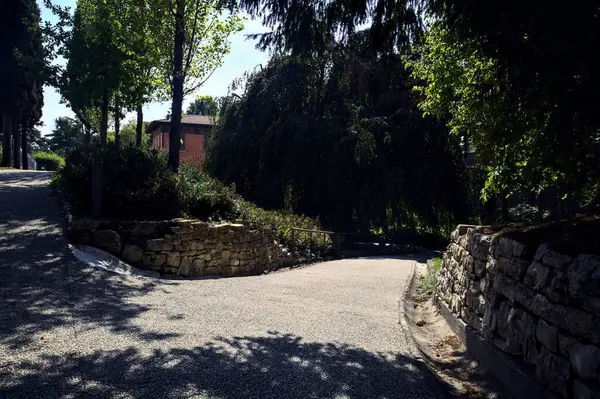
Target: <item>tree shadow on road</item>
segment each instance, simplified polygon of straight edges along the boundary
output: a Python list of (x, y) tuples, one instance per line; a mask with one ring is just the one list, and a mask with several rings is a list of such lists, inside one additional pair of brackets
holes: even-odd
[[(85, 268), (71, 254), (61, 227), (63, 222), (57, 202), (52, 196), (47, 185), (48, 174), (30, 172), (24, 173), (15, 172), (0, 174), (0, 344), (13, 351), (42, 338), (40, 334), (60, 328), (72, 327), (75, 323), (87, 323), (88, 327), (100, 326), (115, 331), (123, 331), (135, 334), (141, 339), (152, 340), (169, 338), (174, 334), (162, 334), (158, 331), (143, 331), (131, 321), (148, 309), (144, 306), (134, 303), (130, 300), (168, 284), (145, 281), (129, 284), (118, 276)], [(19, 185), (20, 180), (15, 178), (18, 173), (26, 176), (25, 185)]]
[[(398, 354), (368, 352), (362, 349), (336, 343), (318, 343), (304, 342), (301, 337), (275, 332), (259, 337), (251, 336), (228, 338), (217, 338), (203, 346), (187, 349), (155, 350), (144, 354), (132, 348), (121, 351), (98, 351), (86, 356), (46, 357), (37, 362), (25, 362), (12, 367), (15, 376), (7, 392), (9, 397), (41, 392), (51, 395), (71, 394), (72, 396), (117, 397), (121, 396), (175, 398), (191, 396), (229, 398), (318, 398), (342, 397), (351, 398), (440, 398), (438, 389), (429, 379), (414, 359)], [(6, 371), (0, 370), (0, 380), (7, 380)]]

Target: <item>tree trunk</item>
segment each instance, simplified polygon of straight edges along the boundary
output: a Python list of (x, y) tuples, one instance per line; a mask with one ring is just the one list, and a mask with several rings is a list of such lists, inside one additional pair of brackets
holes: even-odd
[(27, 129), (23, 128), (22, 129), (21, 145), (22, 163), (22, 167), (25, 171), (29, 169), (27, 145)]
[(185, 0), (177, 0), (175, 20), (174, 57), (173, 80), (173, 93), (171, 119), (171, 130), (169, 134), (169, 150), (168, 165), (174, 173), (178, 173), (179, 163), (180, 137), (181, 123), (184, 79), (183, 72), (183, 49), (185, 38), (185, 22), (184, 18), (185, 4)]
[(508, 205), (507, 191), (508, 190), (504, 189), (501, 194), (502, 195), (501, 210), (501, 217), (504, 222), (506, 222), (509, 220)]
[(120, 145), (120, 117), (118, 107), (116, 107), (114, 118), (115, 128), (115, 144), (118, 148)]
[(89, 126), (85, 125), (84, 126), (85, 131), (84, 136), (84, 146), (85, 148), (89, 147), (89, 146), (91, 142), (91, 129)]
[(136, 147), (140, 147), (142, 142), (143, 118), (143, 109), (141, 104), (137, 104), (137, 113), (136, 134)]
[(109, 102), (108, 89), (105, 88), (103, 92), (101, 110), (100, 138), (100, 145), (106, 145), (108, 126), (108, 110)]
[(13, 122), (13, 166), (16, 170), (21, 168), (21, 138), (20, 129), (18, 124)]
[(10, 167), (11, 145), (12, 127), (11, 116), (7, 113), (3, 113), (2, 117), (3, 127), (3, 139), (2, 156), (2, 160), (0, 166), (6, 167)]

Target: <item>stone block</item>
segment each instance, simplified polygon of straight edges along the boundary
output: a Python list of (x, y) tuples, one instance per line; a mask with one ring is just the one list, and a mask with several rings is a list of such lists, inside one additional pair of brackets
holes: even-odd
[(586, 310), (600, 316), (600, 256), (594, 255), (583, 254), (576, 257), (569, 267), (567, 272), (568, 284), (568, 291), (572, 301)]
[(501, 256), (507, 258), (511, 257), (513, 254), (513, 249), (514, 241), (511, 239), (504, 237), (499, 237), (498, 244), (495, 251), (494, 256), (496, 258)]
[(536, 335), (538, 340), (548, 349), (553, 352), (558, 352), (558, 329), (556, 326), (552, 325), (541, 319), (539, 319), (536, 331)]
[(139, 237), (151, 237), (157, 235), (158, 231), (162, 229), (164, 224), (163, 222), (135, 222), (127, 229), (127, 233), (132, 236)]
[(519, 309), (511, 308), (508, 313), (508, 317), (506, 323), (506, 351), (514, 355), (522, 354), (527, 358), (527, 350), (534, 346), (535, 346), (535, 338), (536, 320), (529, 314)]
[(503, 295), (510, 300), (514, 302), (515, 296), (515, 288), (517, 283), (514, 279), (507, 277), (500, 273), (494, 276), (493, 283), (493, 290)]
[(207, 275), (220, 275), (222, 272), (222, 270), (220, 266), (209, 266), (204, 268), (204, 274)]
[(570, 366), (567, 360), (549, 351), (543, 346), (541, 352), (538, 358), (536, 372), (536, 377), (545, 385), (549, 387), (551, 391), (564, 397), (568, 397), (569, 393), (569, 389), (568, 384), (570, 376)]
[(592, 389), (586, 385), (582, 380), (576, 379), (573, 384), (573, 396), (572, 394), (573, 399), (600, 399), (600, 390), (596, 384), (594, 384), (596, 389)]
[(485, 298), (481, 295), (479, 295), (475, 300), (473, 305), (473, 309), (479, 316), (483, 316), (485, 313), (486, 306), (486, 302)]
[(134, 263), (134, 264), (139, 262), (142, 261), (143, 255), (143, 250), (139, 247), (135, 245), (124, 245), (124, 247), (122, 253), (122, 258), (129, 262)]
[(181, 257), (178, 274), (182, 275), (187, 276), (189, 275), (192, 268), (192, 259), (188, 256), (184, 256), (182, 257)]
[(558, 345), (559, 353), (565, 357), (570, 358), (571, 348), (576, 345), (581, 343), (578, 339), (572, 336), (564, 334), (561, 332), (559, 332), (558, 337)]
[(194, 259), (190, 268), (189, 276), (200, 276), (204, 274), (205, 262), (203, 259)]
[(524, 280), (525, 284), (534, 289), (538, 291), (542, 291), (546, 289), (550, 282), (553, 275), (552, 271), (549, 266), (545, 265), (538, 261), (533, 261), (529, 266), (526, 273)]
[(194, 227), (192, 226), (191, 222), (186, 222), (188, 223), (179, 223), (175, 225), (170, 227), (170, 230), (176, 235), (181, 235), (191, 233), (194, 231)]
[(523, 260), (516, 257), (511, 257), (507, 258), (503, 257), (498, 257), (497, 261), (499, 269), (507, 276), (512, 278), (516, 280), (521, 280), (524, 276), (527, 270), (528, 266), (528, 262)]
[(173, 241), (165, 238), (159, 238), (157, 239), (150, 239), (146, 241), (146, 248), (144, 248), (148, 251), (169, 251), (173, 249)]
[(529, 309), (534, 296), (535, 296), (535, 291), (521, 283), (516, 283), (514, 289), (514, 301), (522, 305), (527, 309)]
[(564, 270), (569, 263), (571, 263), (572, 259), (571, 257), (554, 251), (548, 250), (543, 256), (542, 261), (543, 263), (552, 267), (558, 270)]
[(589, 313), (563, 305), (553, 303), (544, 296), (537, 293), (532, 300), (530, 309), (533, 313), (546, 320), (568, 331), (572, 334), (581, 339), (590, 341), (593, 343), (600, 343), (600, 318)]
[(73, 231), (83, 231), (92, 232), (96, 230), (98, 226), (98, 221), (91, 219), (81, 219), (77, 220), (72, 220), (72, 221), (69, 226), (69, 229)]
[(486, 261), (489, 253), (490, 244), (491, 240), (491, 236), (486, 235), (478, 233), (474, 233), (472, 237), (470, 250), (471, 254), (474, 258)]
[(166, 254), (163, 253), (145, 252), (143, 256), (143, 264), (152, 270), (160, 270), (160, 267), (165, 263), (166, 259)]
[(97, 230), (93, 235), (92, 241), (94, 246), (96, 246), (106, 250), (109, 252), (119, 255), (121, 251), (121, 242), (119, 234), (115, 231), (111, 230)]
[(486, 272), (490, 274), (495, 274), (498, 272), (499, 268), (498, 261), (497, 259), (490, 256), (489, 255), (486, 264)]
[(168, 252), (166, 258), (166, 265), (172, 267), (178, 267), (180, 266), (181, 258), (179, 252)]
[(597, 381), (600, 370), (600, 348), (594, 345), (576, 344), (570, 350), (570, 360), (574, 370), (578, 376), (585, 380)]
[(474, 261), (473, 268), (474, 274), (479, 278), (480, 278), (485, 274), (486, 268), (486, 261), (480, 260), (479, 259)]
[(570, 303), (568, 289), (568, 281), (565, 272), (561, 271), (557, 271), (557, 274), (552, 278), (548, 287), (545, 292), (547, 297), (552, 301), (560, 304), (567, 305)]
[(231, 251), (229, 250), (223, 250), (221, 256), (224, 261), (228, 261), (230, 257), (231, 253)]

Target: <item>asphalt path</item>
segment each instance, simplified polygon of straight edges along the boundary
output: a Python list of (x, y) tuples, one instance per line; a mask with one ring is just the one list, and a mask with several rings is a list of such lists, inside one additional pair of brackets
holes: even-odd
[(260, 276), (193, 280), (156, 280), (115, 274), (87, 267), (72, 256), (62, 232), (63, 219), (48, 187), (50, 173), (0, 170), (0, 398), (115, 397), (184, 398), (438, 398), (443, 396), (436, 383), (413, 357), (415, 349), (402, 332), (399, 314), (399, 303), (415, 258), (365, 258), (326, 262)]

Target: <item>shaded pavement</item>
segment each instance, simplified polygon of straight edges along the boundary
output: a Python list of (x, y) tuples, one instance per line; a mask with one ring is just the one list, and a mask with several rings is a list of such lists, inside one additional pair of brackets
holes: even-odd
[(0, 397), (170, 397), (261, 398), (442, 398), (436, 384), (411, 356), (413, 349), (402, 334), (399, 323), (398, 302), (414, 259), (358, 259), (328, 262), (262, 276), (196, 280), (153, 280), (122, 276), (86, 267), (71, 256), (61, 229), (62, 220), (59, 209), (48, 188), (49, 173), (26, 171), (0, 171)]

